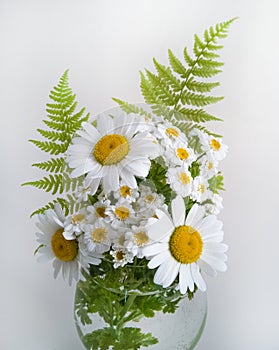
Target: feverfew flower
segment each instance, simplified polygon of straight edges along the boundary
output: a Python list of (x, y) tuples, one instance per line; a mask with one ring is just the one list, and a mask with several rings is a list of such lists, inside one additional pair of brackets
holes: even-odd
[(182, 167), (169, 168), (167, 172), (167, 181), (170, 185), (170, 186), (176, 193), (182, 195), (180, 196), (185, 197), (187, 196), (191, 193), (192, 187), (192, 182), (193, 180), (191, 174), (185, 166), (180, 166)]
[(97, 119), (97, 125), (96, 129), (91, 123), (83, 123), (83, 130), (76, 132), (79, 136), (74, 138), (72, 143), (68, 149), (68, 165), (75, 170), (72, 171), (72, 177), (78, 177), (86, 174), (87, 182), (94, 181), (96, 189), (101, 182), (105, 193), (112, 191), (116, 191), (119, 187), (120, 177), (130, 188), (135, 188), (137, 184), (135, 176), (142, 177), (146, 177), (150, 168), (150, 163), (149, 156), (155, 152), (156, 145), (148, 135), (148, 132), (138, 134), (139, 124), (137, 117), (132, 115), (127, 115), (123, 113), (113, 117), (102, 115)]
[(185, 205), (182, 196), (177, 196), (171, 203), (171, 216), (167, 213), (157, 210), (158, 220), (152, 218), (148, 231), (149, 236), (153, 243), (143, 248), (143, 253), (150, 261), (148, 265), (150, 269), (158, 268), (154, 276), (154, 282), (161, 285), (165, 288), (171, 285), (175, 280), (178, 275), (179, 277), (178, 287), (183, 295), (189, 290), (194, 292), (194, 283), (202, 291), (206, 291), (206, 285), (200, 272), (205, 272), (211, 275), (215, 275), (217, 271), (226, 271), (226, 256), (224, 253), (227, 249), (226, 245), (221, 243), (223, 237), (222, 224), (215, 216), (211, 215), (205, 216), (205, 212), (204, 208), (196, 204), (191, 208), (185, 220)]
[(204, 178), (202, 176), (198, 176), (193, 179), (192, 188), (192, 190), (190, 196), (193, 200), (198, 202), (201, 203), (204, 201), (211, 195), (209, 190), (208, 189), (208, 181)]
[(126, 200), (122, 198), (120, 198), (115, 205), (111, 205), (107, 210), (106, 213), (108, 217), (107, 221), (109, 221), (114, 229), (116, 229), (125, 226), (134, 222), (135, 220), (134, 214), (134, 210), (131, 204)]
[(196, 155), (195, 155), (193, 150), (189, 147), (188, 147), (186, 143), (180, 142), (179, 141), (170, 145), (166, 150), (166, 152), (164, 158), (167, 164), (169, 163), (175, 165), (184, 165), (189, 166), (192, 162), (196, 160)]

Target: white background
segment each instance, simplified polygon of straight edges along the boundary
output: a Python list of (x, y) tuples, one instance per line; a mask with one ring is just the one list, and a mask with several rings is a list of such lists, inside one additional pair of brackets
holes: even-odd
[(181, 57), (184, 45), (191, 47), (194, 33), (201, 33), (209, 26), (236, 16), (241, 18), (232, 26), (221, 57), (226, 63), (224, 71), (220, 76), (221, 86), (216, 93), (227, 96), (225, 100), (211, 108), (212, 112), (224, 118), (225, 122), (216, 127), (230, 148), (229, 157), (222, 163), (226, 179), (225, 208), (221, 215), (225, 229), (225, 240), (230, 246), (227, 272), (208, 282), (209, 315), (205, 331), (197, 350), (279, 350), (278, 313), (279, 282), (278, 277), (278, 245), (279, 241), (278, 220), (279, 171), (278, 160), (278, 98), (279, 48), (278, 0), (241, 0), (227, 1), (221, 0), (112, 0), (108, 1), (86, 0), (0, 0), (0, 112), (1, 189), (0, 310), (0, 348), (4, 350), (82, 350), (75, 330), (72, 316), (74, 289), (67, 286), (62, 279), (53, 280), (51, 264), (39, 265), (33, 255), (35, 247), (35, 222), (29, 220), (29, 213), (50, 199), (42, 192), (20, 187), (19, 183), (40, 177), (41, 173), (31, 168), (31, 164), (40, 160), (41, 154), (26, 140), (37, 137), (35, 129), (41, 126), (48, 94), (66, 68), (70, 68), (70, 83), (77, 95), (81, 106), (85, 106), (93, 115), (114, 106), (111, 97), (118, 97), (131, 102), (142, 102), (139, 86), (139, 71), (145, 67), (151, 68), (153, 56), (166, 65), (168, 47)]

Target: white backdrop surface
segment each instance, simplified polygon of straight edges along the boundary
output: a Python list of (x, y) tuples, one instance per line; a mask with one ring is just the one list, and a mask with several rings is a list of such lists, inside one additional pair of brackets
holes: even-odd
[(223, 164), (226, 186), (224, 197), (225, 208), (220, 218), (224, 221), (226, 243), (230, 246), (227, 272), (214, 279), (207, 279), (209, 312), (206, 328), (197, 350), (279, 350), (278, 316), (279, 312), (278, 248), (279, 244), (278, 219), (279, 170), (278, 161), (278, 108), (279, 44), (278, 0), (241, 0), (227, 1), (221, 0), (129, 0), (80, 0), (0, 0), (0, 65), (1, 135), (0, 139), (1, 161), (0, 183), (1, 191), (0, 318), (0, 348), (4, 350), (82, 350), (75, 329), (72, 315), (74, 288), (69, 288), (61, 278), (53, 280), (51, 264), (38, 264), (32, 253), (36, 247), (34, 221), (27, 218), (32, 211), (48, 200), (44, 193), (28, 188), (21, 188), (20, 183), (41, 176), (30, 165), (40, 159), (41, 155), (26, 139), (37, 137), (34, 130), (41, 125), (48, 93), (65, 69), (70, 68), (70, 83), (76, 93), (81, 106), (85, 106), (93, 115), (114, 106), (111, 97), (119, 97), (131, 102), (142, 102), (139, 86), (139, 70), (152, 67), (152, 58), (156, 57), (161, 63), (167, 63), (167, 49), (171, 48), (181, 58), (183, 46), (191, 47), (194, 33), (201, 33), (209, 26), (236, 16), (241, 17), (231, 28), (221, 55), (226, 64), (220, 77), (221, 85), (217, 92), (226, 96), (225, 100), (211, 108), (212, 112), (223, 117), (225, 122), (216, 126), (231, 150)]

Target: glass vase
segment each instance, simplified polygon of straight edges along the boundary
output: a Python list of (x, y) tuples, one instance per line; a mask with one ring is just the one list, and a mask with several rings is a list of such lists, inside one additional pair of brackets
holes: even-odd
[(86, 350), (106, 349), (119, 350), (139, 349), (176, 350), (190, 350), (194, 348), (201, 336), (206, 322), (207, 308), (206, 294), (199, 291), (183, 295), (174, 287), (164, 288), (153, 283), (153, 271), (141, 266), (127, 266), (117, 269), (105, 267), (95, 267), (77, 284), (75, 300), (75, 321), (78, 334)]

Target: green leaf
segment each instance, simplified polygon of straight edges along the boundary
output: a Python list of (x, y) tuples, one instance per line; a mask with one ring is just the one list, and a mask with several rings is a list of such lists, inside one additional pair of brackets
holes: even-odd
[(221, 191), (224, 191), (224, 178), (221, 174), (217, 174), (208, 180), (209, 185), (209, 189), (214, 193), (218, 194), (220, 190)]
[(60, 197), (48, 203), (44, 206), (34, 211), (31, 215), (42, 213), (49, 208), (53, 208), (55, 203), (59, 203), (62, 207), (65, 213), (68, 213), (79, 208), (80, 204), (77, 204), (73, 196), (66, 192), (75, 191), (80, 183), (81, 179), (71, 179), (69, 175), (70, 170), (66, 165), (64, 154), (67, 150), (70, 143), (77, 130), (81, 128), (82, 122), (87, 121), (90, 113), (86, 114), (84, 107), (76, 112), (77, 106), (76, 96), (72, 91), (68, 83), (68, 69), (61, 77), (58, 83), (51, 91), (49, 95), (51, 101), (46, 106), (47, 118), (43, 121), (47, 129), (40, 128), (36, 130), (46, 141), (30, 139), (29, 141), (42, 151), (51, 155), (50, 159), (43, 162), (33, 164), (33, 166), (50, 174), (41, 178), (40, 180), (25, 182), (23, 186), (29, 185), (53, 194), (59, 193), (60, 195), (65, 194), (64, 198)]

